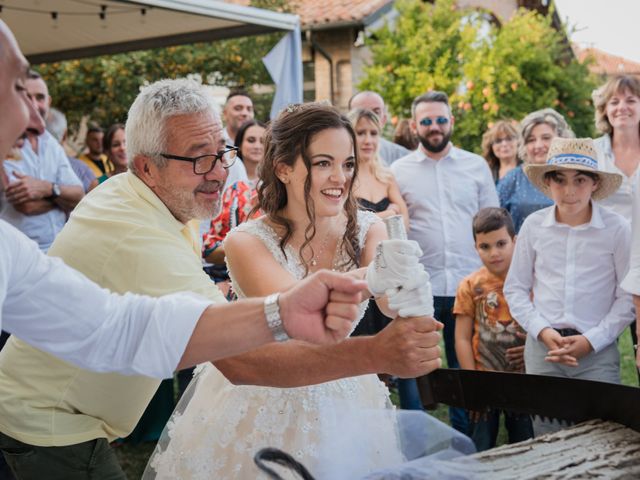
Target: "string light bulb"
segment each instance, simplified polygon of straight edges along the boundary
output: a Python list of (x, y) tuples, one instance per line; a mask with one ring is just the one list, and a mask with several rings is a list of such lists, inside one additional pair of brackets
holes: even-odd
[[(99, 17), (102, 28), (107, 28), (107, 11), (110, 5), (104, 4), (99, 4), (100, 9), (99, 12), (75, 11), (53, 11), (46, 9), (41, 9), (30, 7), (26, 7), (14, 5), (5, 5), (3, 0), (0, 0), (0, 17), (7, 11), (14, 11), (46, 15), (51, 18), (54, 25), (59, 25), (59, 19), (64, 16), (77, 16), (92, 17), (97, 14)], [(147, 13), (152, 7), (144, 7), (134, 6), (136, 7), (125, 8), (116, 7), (116, 10), (109, 10), (109, 13), (118, 14), (124, 13), (139, 14), (141, 22), (144, 23), (147, 17)], [(42, 0), (31, 0), (33, 4), (38, 6), (44, 3)], [(73, 0), (81, 2), (88, 0)]]
[(105, 5), (101, 5), (101, 10), (99, 14), (99, 17), (101, 21), (101, 26), (102, 28), (106, 28), (107, 27), (106, 20), (106, 14), (107, 6)]

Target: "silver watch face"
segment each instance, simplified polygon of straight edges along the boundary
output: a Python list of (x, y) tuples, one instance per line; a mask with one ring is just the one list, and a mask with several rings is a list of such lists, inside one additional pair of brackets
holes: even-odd
[(54, 183), (53, 182), (52, 187), (53, 196), (56, 197), (60, 196), (60, 188), (58, 184)]

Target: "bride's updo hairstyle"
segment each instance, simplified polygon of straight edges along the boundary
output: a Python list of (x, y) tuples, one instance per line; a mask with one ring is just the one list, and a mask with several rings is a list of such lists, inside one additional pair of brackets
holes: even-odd
[[(292, 234), (293, 225), (288, 219), (281, 215), (281, 211), (288, 203), (286, 187), (276, 175), (276, 166), (282, 162), (292, 168), (298, 157), (302, 158), (308, 172), (311, 172), (311, 162), (308, 152), (309, 146), (317, 134), (328, 129), (344, 129), (349, 135), (356, 156), (356, 136), (349, 120), (334, 107), (323, 103), (292, 104), (282, 111), (268, 127), (265, 136), (265, 150), (263, 162), (260, 169), (260, 181), (257, 191), (259, 207), (274, 224), (282, 226), (285, 232), (280, 241), (280, 248), (285, 255), (284, 248)], [(352, 186), (357, 174), (357, 156), (354, 172), (348, 191), (344, 209), (347, 219), (345, 234), (340, 246), (349, 258), (348, 264), (358, 265), (360, 251), (358, 244), (357, 205), (352, 194)], [(304, 233), (305, 240), (298, 251), (302, 260), (302, 250), (312, 241), (316, 233), (315, 220), (315, 206), (309, 194), (311, 186), (311, 174), (305, 178), (304, 190), (306, 203), (306, 210), (310, 223)], [(338, 265), (345, 268), (348, 265)]]

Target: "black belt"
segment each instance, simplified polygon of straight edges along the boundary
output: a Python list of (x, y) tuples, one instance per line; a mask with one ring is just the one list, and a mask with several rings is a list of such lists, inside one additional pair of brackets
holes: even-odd
[(581, 332), (571, 328), (560, 328), (562, 329), (555, 328), (554, 330), (559, 333), (562, 337), (581, 335)]

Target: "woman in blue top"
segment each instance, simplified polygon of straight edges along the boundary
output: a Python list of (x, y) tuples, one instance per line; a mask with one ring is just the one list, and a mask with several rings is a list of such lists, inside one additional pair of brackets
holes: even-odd
[(518, 123), (514, 120), (500, 120), (485, 132), (482, 139), (482, 155), (488, 163), (496, 185), (512, 170), (523, 162), (518, 156)]
[[(529, 114), (520, 122), (519, 157), (523, 159), (525, 164), (540, 164), (545, 163), (548, 150), (552, 140), (556, 137), (573, 138), (574, 134), (561, 114), (549, 107)], [(511, 214), (517, 233), (528, 214), (554, 204), (551, 200), (530, 183), (523, 170), (523, 166), (519, 165), (508, 173), (498, 182), (497, 189), (501, 207), (505, 208)]]

